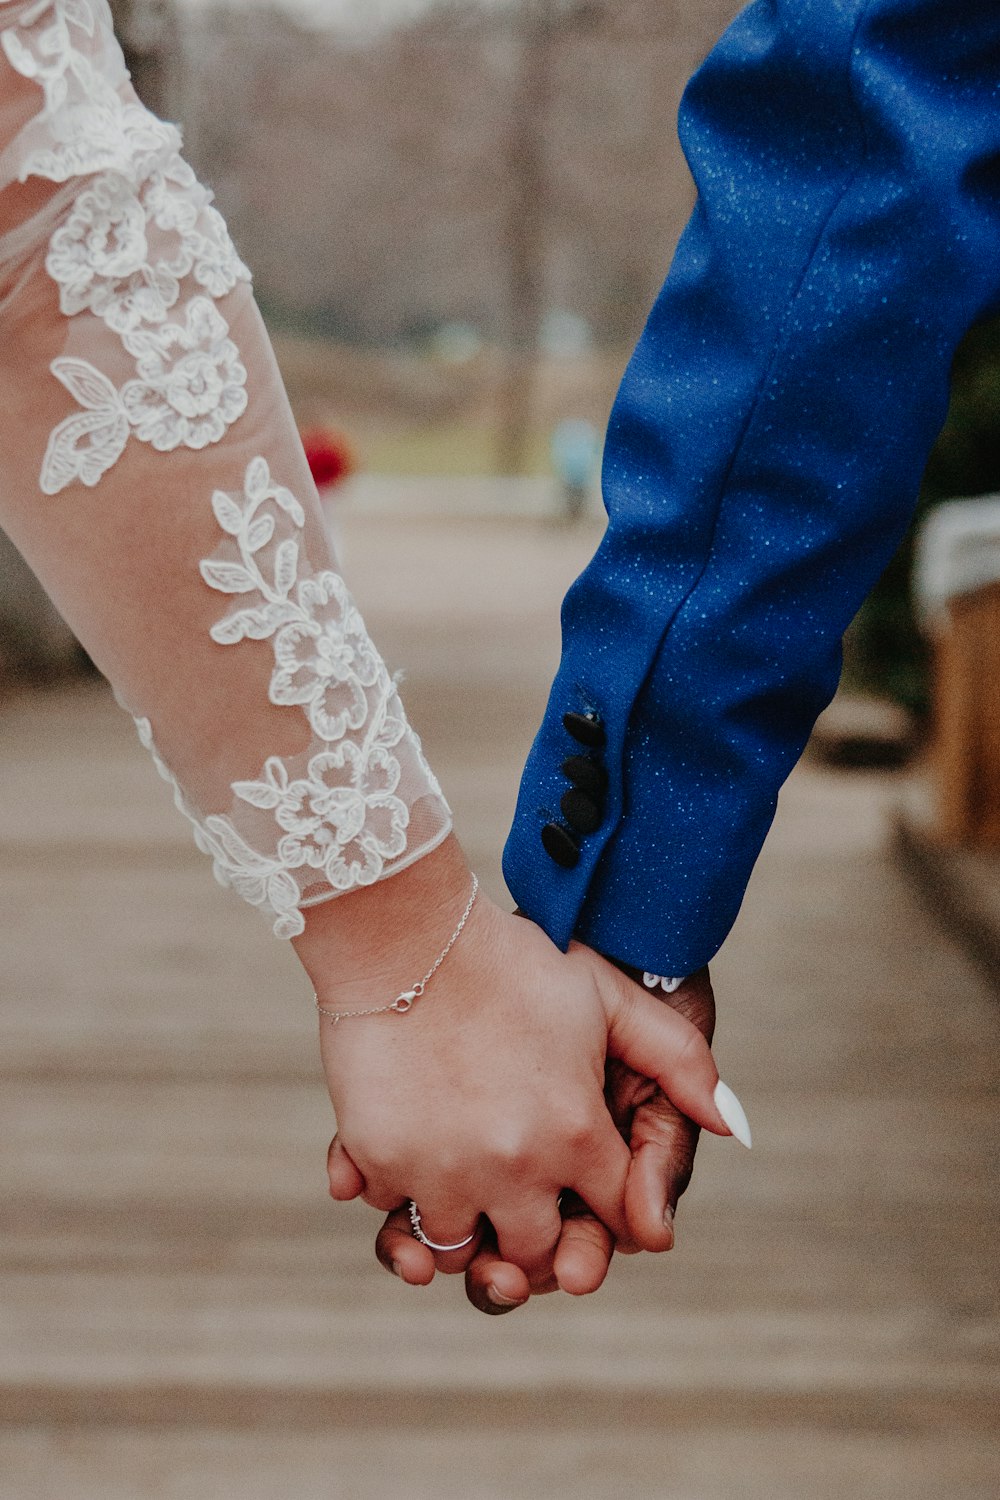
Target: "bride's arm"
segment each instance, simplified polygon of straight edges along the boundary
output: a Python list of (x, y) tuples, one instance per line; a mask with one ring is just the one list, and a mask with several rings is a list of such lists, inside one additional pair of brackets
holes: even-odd
[(343, 584), (323, 527), (319, 503), (242, 263), (215, 208), (180, 155), (178, 131), (142, 110), (131, 92), (103, 6), (80, 0), (14, 6), (1, 4), (0, 104), (6, 145), (0, 160), (1, 399), (9, 438), (3, 453), (3, 521), (155, 750), (220, 879), (271, 913), (279, 935), (293, 936), (303, 928), (302, 906), (389, 876), (435, 847), (449, 833), (450, 815), (386, 670)]
[[(178, 133), (139, 106), (127, 78), (105, 0), (0, 0), (0, 400), (8, 439), (0, 456), (0, 518), (130, 711), (221, 879), (271, 915), (277, 933), (293, 939), (324, 1003), (342, 1010), (378, 1005), (417, 981), (441, 951), (468, 899), (470, 878), (439, 789), (331, 556), (312, 482), (243, 267), (218, 214), (180, 155)], [(559, 1232), (556, 1194), (575, 1186), (612, 1228), (624, 1229), (621, 1207), (628, 1153), (602, 1103), (605, 1051), (610, 1048), (671, 1089), (678, 1103), (712, 1130), (727, 1131), (711, 1099), (717, 1076), (705, 1043), (684, 1021), (668, 1022), (652, 1000), (635, 1001), (616, 972), (585, 950), (564, 958), (538, 930), (481, 900), (427, 1000), (403, 1019), (393, 1014), (324, 1027), (324, 1058), (344, 1142), (363, 1171), (368, 1199), (390, 1207), (416, 1195), (437, 1238), (459, 1238), (482, 1210), (493, 1218), (504, 1253), (527, 1267), (548, 1256)]]

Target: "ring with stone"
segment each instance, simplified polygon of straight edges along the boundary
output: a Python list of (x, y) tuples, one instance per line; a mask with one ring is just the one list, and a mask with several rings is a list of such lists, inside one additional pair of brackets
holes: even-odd
[(475, 1237), (477, 1230), (475, 1229), (465, 1238), (459, 1242), (452, 1244), (441, 1244), (432, 1241), (423, 1230), (420, 1213), (416, 1204), (413, 1200), (408, 1200), (408, 1211), (412, 1236), (422, 1244), (433, 1251), (441, 1253), (457, 1251), (469, 1245)]

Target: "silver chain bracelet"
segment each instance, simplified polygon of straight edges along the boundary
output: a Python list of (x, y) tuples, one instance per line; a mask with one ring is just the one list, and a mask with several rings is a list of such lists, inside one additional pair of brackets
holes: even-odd
[(428, 984), (445, 960), (464, 929), (473, 909), (479, 890), (479, 879), (473, 873), (471, 894), (462, 916), (447, 943), (427, 973), (410, 989), (403, 991), (389, 1004), (360, 1010), (338, 1011), (323, 1006), (315, 994), (314, 998), (317, 1011), (335, 1025), (342, 1019), (354, 1017), (358, 1018), (388, 1013), (406, 1014), (423, 994)]

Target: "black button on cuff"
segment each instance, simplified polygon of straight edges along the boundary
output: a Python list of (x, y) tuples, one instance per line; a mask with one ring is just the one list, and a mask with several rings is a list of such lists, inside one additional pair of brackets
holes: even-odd
[(606, 733), (600, 720), (595, 714), (583, 714), (575, 712), (567, 712), (563, 717), (563, 724), (567, 732), (579, 743), (591, 749), (600, 749), (606, 745)]
[(574, 831), (586, 835), (596, 832), (602, 821), (602, 810), (598, 803), (582, 790), (575, 788), (566, 792), (561, 798), (560, 807), (567, 822)]
[(568, 758), (562, 765), (562, 772), (573, 785), (599, 802), (606, 794), (609, 780), (607, 771), (599, 762), (587, 756), (576, 755)]
[(550, 822), (543, 827), (541, 833), (541, 841), (546, 852), (554, 862), (566, 869), (572, 869), (579, 861), (580, 849), (570, 830), (555, 822)]

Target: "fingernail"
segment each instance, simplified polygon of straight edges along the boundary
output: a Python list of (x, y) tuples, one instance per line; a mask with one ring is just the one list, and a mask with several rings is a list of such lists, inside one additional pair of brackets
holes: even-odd
[(673, 1209), (668, 1202), (666, 1208), (663, 1212), (663, 1226), (670, 1238), (670, 1243), (666, 1248), (671, 1251), (678, 1241), (678, 1233), (673, 1225)]
[(519, 1299), (510, 1298), (501, 1293), (492, 1284), (487, 1287), (487, 1297), (491, 1304), (495, 1306), (506, 1310), (520, 1306), (521, 1303)]
[(751, 1131), (745, 1111), (735, 1093), (724, 1083), (720, 1080), (717, 1085), (714, 1094), (714, 1101), (719, 1114), (733, 1136), (749, 1150), (752, 1145)]

